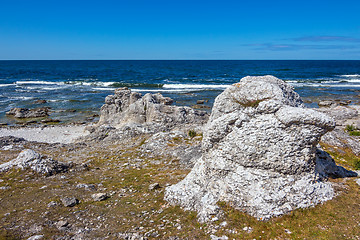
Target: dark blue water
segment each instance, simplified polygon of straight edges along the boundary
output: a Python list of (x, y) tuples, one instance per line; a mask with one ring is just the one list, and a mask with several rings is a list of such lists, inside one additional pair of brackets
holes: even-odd
[[(194, 105), (198, 99), (208, 100), (207, 105), (211, 106), (215, 97), (229, 85), (239, 81), (243, 77), (250, 75), (273, 75), (286, 81), (295, 87), (296, 91), (304, 98), (309, 106), (316, 106), (316, 102), (323, 99), (335, 99), (350, 100), (354, 103), (359, 102), (360, 86), (360, 61), (222, 61), (165, 61), (0, 61), (0, 122), (11, 122), (11, 119), (5, 118), (5, 112), (14, 107), (26, 107), (30, 108), (42, 106), (52, 107), (52, 116), (65, 120), (69, 120), (97, 113), (104, 101), (105, 96), (111, 94), (115, 88), (125, 86), (144, 94), (148, 92), (159, 92), (174, 99), (176, 105)], [(46, 104), (40, 105), (33, 103), (40, 99), (47, 100)]]

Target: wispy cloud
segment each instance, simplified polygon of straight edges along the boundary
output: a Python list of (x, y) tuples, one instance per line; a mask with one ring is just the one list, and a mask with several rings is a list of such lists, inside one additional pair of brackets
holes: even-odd
[(279, 51), (286, 51), (307, 50), (333, 50), (331, 49), (341, 50), (354, 49), (358, 48), (358, 46), (350, 45), (328, 45), (308, 44), (279, 44), (267, 43), (263, 43), (261, 44), (248, 44), (245, 46), (250, 46), (254, 47), (254, 50), (258, 50)]
[(315, 42), (335, 42), (333, 41), (342, 42), (360, 42), (360, 38), (357, 38), (345, 36), (307, 36), (303, 37), (289, 39), (294, 41)]

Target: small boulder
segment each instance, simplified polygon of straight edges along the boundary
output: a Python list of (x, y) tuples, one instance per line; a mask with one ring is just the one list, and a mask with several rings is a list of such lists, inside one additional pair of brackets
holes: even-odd
[(91, 197), (92, 197), (94, 201), (102, 201), (108, 198), (108, 197), (107, 193), (94, 193), (96, 194), (92, 194)]
[(65, 197), (61, 199), (62, 204), (66, 207), (72, 207), (78, 204), (79, 202), (79, 200), (74, 197)]
[(61, 221), (56, 222), (55, 225), (57, 229), (62, 230), (66, 229), (67, 228), (69, 224), (68, 221), (61, 220)]

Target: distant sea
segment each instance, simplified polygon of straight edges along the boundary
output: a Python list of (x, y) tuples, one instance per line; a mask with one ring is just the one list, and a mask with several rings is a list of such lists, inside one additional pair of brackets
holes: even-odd
[[(201, 99), (207, 101), (205, 105), (211, 107), (215, 98), (219, 94), (228, 86), (239, 81), (244, 76), (273, 75), (291, 84), (304, 100), (309, 107), (316, 107), (319, 100), (349, 100), (358, 104), (360, 100), (360, 61), (310, 61), (234, 60), (189, 60), (179, 61), (175, 60), (151, 61), (142, 60), (96, 61), (68, 61), (0, 61), (0, 122), (14, 123), (13, 119), (5, 117), (5, 112), (15, 107), (35, 108), (44, 106), (51, 107), (52, 112), (51, 117), (65, 121), (80, 121), (99, 112), (106, 96), (113, 93), (114, 89), (121, 87), (127, 87), (142, 94), (158, 92), (175, 100), (175, 104), (191, 106)], [(35, 100), (47, 100), (45, 104), (36, 104)]]

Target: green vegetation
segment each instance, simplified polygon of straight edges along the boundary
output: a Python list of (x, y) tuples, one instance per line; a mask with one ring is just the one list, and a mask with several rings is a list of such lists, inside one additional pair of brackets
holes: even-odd
[(198, 135), (197, 134), (194, 130), (189, 130), (188, 134), (190, 138), (193, 138)]
[(345, 129), (349, 134), (351, 136), (360, 136), (360, 131), (356, 130), (356, 128), (352, 125), (347, 125)]

